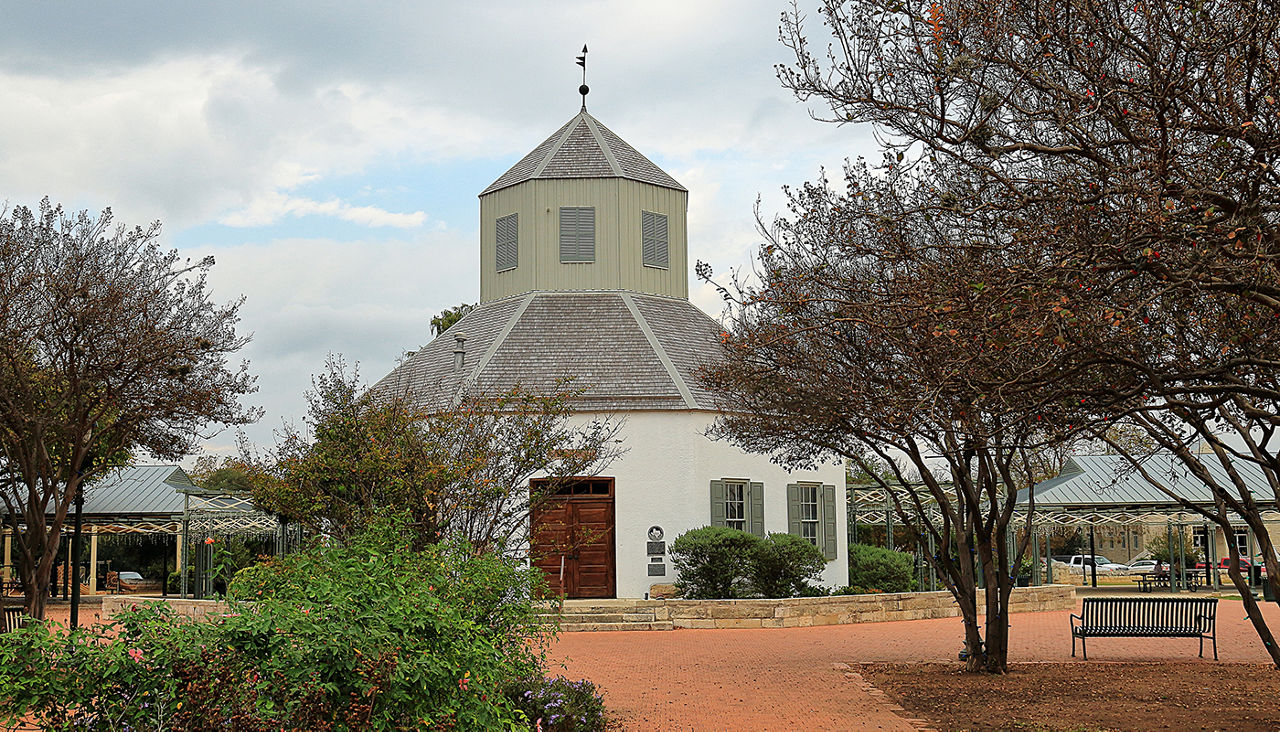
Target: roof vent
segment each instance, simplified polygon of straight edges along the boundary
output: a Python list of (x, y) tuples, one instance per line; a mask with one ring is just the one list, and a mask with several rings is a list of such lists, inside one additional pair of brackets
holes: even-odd
[(461, 372), (465, 364), (465, 357), (466, 353), (465, 344), (467, 337), (465, 333), (460, 332), (455, 334), (455, 347), (453, 352), (454, 356), (454, 372)]

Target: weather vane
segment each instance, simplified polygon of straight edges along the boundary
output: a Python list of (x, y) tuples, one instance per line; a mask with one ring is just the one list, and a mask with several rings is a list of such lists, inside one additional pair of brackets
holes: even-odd
[(581, 55), (577, 57), (576, 63), (582, 67), (582, 83), (579, 88), (579, 92), (582, 96), (582, 109), (586, 110), (586, 97), (589, 92), (589, 88), (586, 83), (586, 57), (588, 50), (587, 45), (584, 44)]

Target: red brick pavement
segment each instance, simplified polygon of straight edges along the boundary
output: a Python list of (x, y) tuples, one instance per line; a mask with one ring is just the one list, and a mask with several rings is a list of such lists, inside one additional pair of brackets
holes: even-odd
[[(592, 632), (562, 634), (551, 653), (570, 678), (587, 678), (603, 687), (608, 708), (631, 730), (910, 730), (914, 727), (887, 707), (886, 701), (869, 692), (834, 664), (868, 662), (913, 662), (955, 660), (960, 649), (962, 628), (959, 618), (805, 628), (732, 630), (679, 630), (667, 632)], [(1068, 612), (1013, 614), (1011, 623), (1010, 662), (1072, 662)], [(1090, 663), (1116, 661), (1197, 660), (1198, 642), (1186, 639), (1103, 638), (1090, 640)], [(1265, 663), (1269, 660), (1238, 599), (1219, 602), (1217, 629), (1221, 662)], [(1264, 611), (1271, 626), (1280, 632), (1280, 607), (1269, 603)], [(1211, 650), (1206, 646), (1207, 663), (1213, 663)]]

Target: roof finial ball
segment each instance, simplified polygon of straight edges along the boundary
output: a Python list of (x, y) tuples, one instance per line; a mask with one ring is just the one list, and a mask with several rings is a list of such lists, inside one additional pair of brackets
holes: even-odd
[(584, 44), (581, 55), (577, 57), (576, 63), (582, 67), (582, 83), (579, 88), (579, 92), (582, 96), (582, 109), (586, 110), (586, 97), (589, 92), (589, 88), (586, 83), (585, 79), (586, 71), (586, 56), (588, 51), (586, 43)]

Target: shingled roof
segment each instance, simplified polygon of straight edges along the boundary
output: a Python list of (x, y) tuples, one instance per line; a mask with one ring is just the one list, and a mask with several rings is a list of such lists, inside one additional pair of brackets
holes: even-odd
[(647, 158), (590, 115), (584, 109), (501, 176), (479, 195), (486, 194), (533, 179), (602, 178), (624, 178), (682, 191), (687, 190)]
[[(545, 394), (567, 378), (583, 393), (574, 404), (585, 411), (656, 410), (714, 410), (714, 396), (697, 383), (696, 370), (719, 353), (722, 329), (718, 323), (684, 299), (654, 296), (622, 291), (588, 291), (566, 292), (537, 291), (480, 305), (434, 341), (416, 352), (372, 388), (383, 396), (407, 396), (417, 405), (429, 409), (446, 408), (465, 383), (487, 394), (518, 387)], [(458, 335), (465, 335), (465, 353), (461, 370), (454, 369)]]

